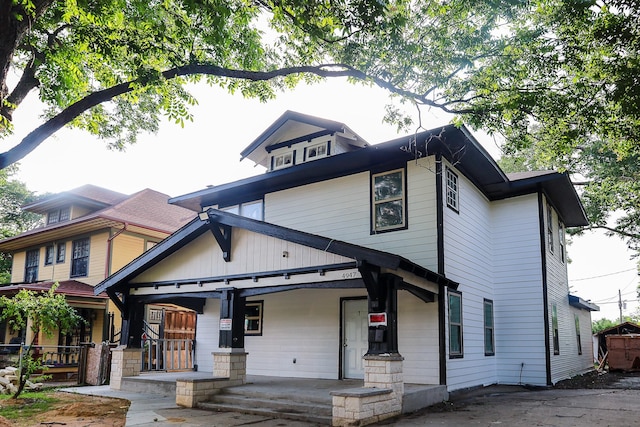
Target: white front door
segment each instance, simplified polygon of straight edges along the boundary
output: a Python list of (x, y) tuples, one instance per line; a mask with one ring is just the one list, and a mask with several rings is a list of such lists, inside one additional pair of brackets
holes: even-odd
[(343, 300), (343, 377), (351, 379), (364, 379), (363, 355), (368, 351), (368, 310), (367, 299), (358, 299), (354, 300)]

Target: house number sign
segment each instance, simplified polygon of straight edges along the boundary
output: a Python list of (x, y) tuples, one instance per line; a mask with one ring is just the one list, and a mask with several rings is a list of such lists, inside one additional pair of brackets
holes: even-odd
[(228, 318), (223, 318), (225, 319), (220, 319), (219, 330), (222, 331), (231, 331), (232, 329), (232, 319)]

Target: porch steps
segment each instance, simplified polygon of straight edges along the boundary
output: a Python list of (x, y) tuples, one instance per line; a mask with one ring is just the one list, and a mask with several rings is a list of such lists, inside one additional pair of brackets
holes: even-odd
[(176, 391), (176, 381), (159, 381), (153, 378), (146, 378), (143, 376), (138, 376), (136, 377), (124, 377), (121, 381), (121, 390), (131, 392), (146, 394), (153, 394), (166, 396), (175, 395)]
[(266, 395), (262, 392), (258, 392), (231, 387), (222, 390), (219, 394), (212, 396), (210, 401), (198, 403), (198, 408), (216, 411), (238, 412), (268, 417), (302, 421), (324, 425), (332, 425), (332, 403), (330, 394), (323, 398), (310, 398), (309, 396), (299, 397), (295, 395), (279, 395), (275, 397)]

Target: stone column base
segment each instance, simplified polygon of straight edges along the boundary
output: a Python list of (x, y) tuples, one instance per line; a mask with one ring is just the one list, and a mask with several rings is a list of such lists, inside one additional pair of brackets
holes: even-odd
[(116, 390), (121, 390), (122, 378), (140, 375), (142, 359), (142, 349), (132, 348), (127, 348), (124, 344), (115, 348), (111, 349), (112, 355), (110, 379), (110, 388)]
[(216, 352), (212, 353), (214, 360), (214, 369), (213, 376), (216, 378), (224, 378), (228, 379), (229, 385), (238, 385), (246, 383), (246, 360), (248, 353), (243, 351), (233, 352)]

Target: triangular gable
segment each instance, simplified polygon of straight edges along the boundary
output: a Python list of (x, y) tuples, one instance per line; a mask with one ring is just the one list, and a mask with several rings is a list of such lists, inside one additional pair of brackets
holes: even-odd
[(272, 144), (301, 137), (322, 133), (342, 133), (348, 136), (352, 140), (352, 144), (360, 147), (364, 147), (368, 145), (363, 139), (350, 129), (343, 123), (316, 117), (292, 111), (287, 111), (263, 132), (247, 147), (241, 153), (241, 159), (248, 158), (258, 164), (266, 166), (267, 151), (267, 147)]
[[(209, 289), (218, 289), (222, 286), (244, 286), (251, 282), (255, 287), (272, 285), (271, 278), (277, 278), (279, 284), (287, 280), (309, 281), (308, 275), (314, 275), (317, 282), (358, 279), (357, 268), (363, 263), (390, 270), (401, 271), (403, 276), (411, 276), (436, 284), (457, 287), (457, 283), (450, 281), (443, 276), (421, 267), (399, 256), (243, 217), (226, 212), (210, 209), (156, 246), (96, 286), (96, 292), (107, 291), (110, 295), (135, 288), (139, 294), (143, 288), (167, 288), (180, 289), (180, 293), (187, 291), (186, 287), (194, 287), (193, 292)], [(226, 227), (231, 230), (231, 256), (229, 262), (224, 261), (223, 249), (211, 231), (217, 227)]]

